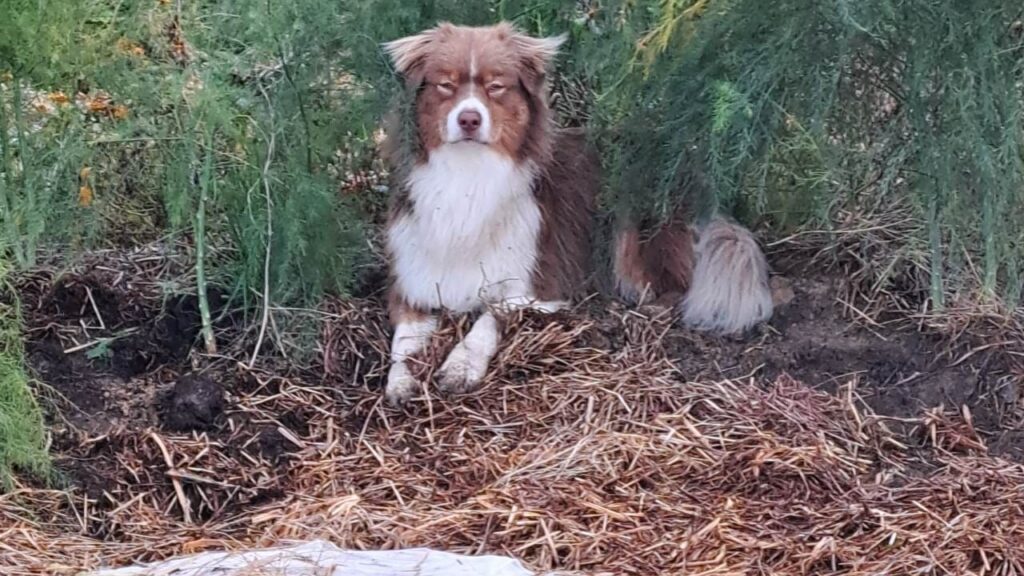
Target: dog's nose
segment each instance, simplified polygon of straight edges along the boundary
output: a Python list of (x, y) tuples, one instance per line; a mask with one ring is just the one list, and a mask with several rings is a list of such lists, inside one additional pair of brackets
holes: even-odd
[(461, 129), (467, 133), (473, 133), (479, 129), (482, 119), (480, 112), (471, 109), (467, 109), (459, 113), (458, 118), (458, 123)]

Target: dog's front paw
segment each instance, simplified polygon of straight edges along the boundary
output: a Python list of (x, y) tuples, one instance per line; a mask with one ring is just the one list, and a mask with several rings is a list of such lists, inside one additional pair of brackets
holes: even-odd
[(451, 352), (439, 371), (438, 381), (440, 390), (449, 393), (461, 393), (470, 391), (479, 387), (486, 375), (489, 358), (483, 355), (476, 353), (461, 343)]
[(394, 362), (389, 371), (385, 394), (388, 401), (393, 407), (400, 407), (410, 400), (416, 395), (420, 388), (419, 382), (415, 378), (409, 370), (404, 361)]

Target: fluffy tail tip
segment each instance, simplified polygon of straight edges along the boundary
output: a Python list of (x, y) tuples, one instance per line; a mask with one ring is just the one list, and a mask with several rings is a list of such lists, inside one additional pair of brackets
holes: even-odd
[(695, 247), (696, 262), (690, 287), (680, 305), (682, 322), (695, 329), (725, 335), (739, 334), (770, 318), (773, 312), (773, 303), (769, 280), (767, 261), (752, 233), (740, 225), (716, 218), (701, 229)]

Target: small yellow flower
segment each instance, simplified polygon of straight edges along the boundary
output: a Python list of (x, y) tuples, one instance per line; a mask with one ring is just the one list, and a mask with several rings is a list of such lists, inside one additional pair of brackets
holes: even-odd
[(78, 199), (79, 205), (83, 207), (87, 207), (91, 205), (93, 200), (93, 192), (91, 188), (87, 185), (80, 186)]
[(115, 119), (122, 120), (128, 117), (129, 111), (127, 107), (122, 104), (120, 104), (113, 107), (111, 113)]
[(100, 90), (90, 94), (80, 94), (77, 100), (84, 112), (95, 114), (109, 113), (111, 106), (111, 98), (109, 94), (104, 91)]
[(55, 104), (63, 106), (69, 104), (70, 100), (68, 96), (64, 92), (60, 91), (56, 91), (49, 93), (49, 100)]

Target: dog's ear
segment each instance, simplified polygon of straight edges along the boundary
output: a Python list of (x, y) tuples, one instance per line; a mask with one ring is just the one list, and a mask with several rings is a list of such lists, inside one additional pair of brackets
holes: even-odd
[(524, 85), (533, 93), (539, 93), (544, 87), (549, 67), (567, 38), (566, 34), (544, 38), (535, 38), (509, 28), (509, 42), (519, 60), (523, 76)]
[(424, 64), (432, 46), (437, 39), (451, 24), (444, 23), (436, 27), (420, 33), (385, 43), (383, 47), (390, 57), (398, 73), (405, 77), (410, 85), (417, 85), (422, 81)]
[(522, 60), (523, 64), (531, 70), (539, 74), (544, 74), (554, 59), (558, 54), (561, 47), (567, 39), (567, 34), (562, 34), (557, 36), (544, 38), (535, 38), (521, 34), (516, 34), (513, 38), (513, 42)]
[(429, 30), (424, 32), (389, 42), (384, 44), (384, 49), (389, 55), (395, 67), (396, 72), (405, 77), (410, 84), (417, 84), (422, 80), (424, 62), (436, 35), (434, 30)]

